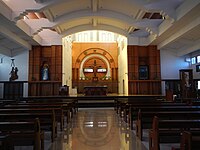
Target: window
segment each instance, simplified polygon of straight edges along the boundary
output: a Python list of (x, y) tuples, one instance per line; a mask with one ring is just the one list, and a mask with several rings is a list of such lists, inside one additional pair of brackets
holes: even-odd
[(191, 63), (194, 64), (196, 63), (196, 57), (192, 57), (191, 59)]
[(197, 63), (200, 63), (200, 56), (197, 56)]
[(84, 72), (89, 72), (87, 73), (93, 72), (93, 69), (91, 68), (84, 68)]
[(108, 71), (104, 68), (101, 68), (97, 69), (97, 72), (104, 72)]
[(200, 72), (200, 65), (196, 65), (196, 72)]

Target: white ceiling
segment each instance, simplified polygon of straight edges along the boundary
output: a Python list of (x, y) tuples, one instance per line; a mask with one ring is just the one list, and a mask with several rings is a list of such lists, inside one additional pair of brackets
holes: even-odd
[[(14, 55), (23, 50), (30, 50), (32, 45), (52, 45), (61, 44), (61, 37), (78, 32), (88, 30), (105, 30), (118, 33), (128, 37), (129, 41), (129, 44), (139, 41), (136, 45), (145, 45), (156, 44), (160, 50), (168, 50), (179, 56), (185, 55), (200, 49), (200, 0), (16, 0), (0, 0), (0, 53), (10, 56)], [(144, 40), (144, 44), (140, 42)]]

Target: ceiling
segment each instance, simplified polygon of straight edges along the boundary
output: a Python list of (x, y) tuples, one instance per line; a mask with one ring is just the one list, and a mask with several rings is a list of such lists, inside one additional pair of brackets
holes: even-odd
[(114, 32), (128, 37), (129, 44), (146, 45), (156, 44), (160, 50), (168, 50), (178, 56), (182, 56), (196, 51), (200, 49), (200, 0), (120, 0), (25, 0), (0, 0), (0, 53), (9, 56), (13, 56), (25, 50), (30, 50), (32, 45), (54, 45), (61, 44), (61, 38), (67, 35), (73, 34), (77, 32), (88, 30), (104, 30)]

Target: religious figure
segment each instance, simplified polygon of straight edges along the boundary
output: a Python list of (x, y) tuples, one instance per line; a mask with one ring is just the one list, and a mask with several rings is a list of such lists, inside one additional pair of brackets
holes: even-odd
[(185, 87), (188, 88), (190, 87), (189, 78), (189, 73), (185, 72), (184, 75), (184, 77)]
[(98, 80), (97, 73), (97, 69), (98, 69), (96, 65), (96, 60), (94, 60), (94, 64), (93, 68), (94, 76), (92, 80), (94, 81), (92, 82), (97, 82)]
[(93, 66), (94, 73), (94, 77), (96, 77), (97, 71), (96, 60), (94, 60), (94, 68)]
[(9, 79), (11, 81), (18, 79), (18, 74), (17, 76), (18, 68), (16, 67), (12, 67), (10, 74), (11, 75)]
[(47, 63), (48, 62), (44, 62), (43, 67), (42, 65), (41, 75), (41, 79), (44, 80), (49, 80), (49, 67)]

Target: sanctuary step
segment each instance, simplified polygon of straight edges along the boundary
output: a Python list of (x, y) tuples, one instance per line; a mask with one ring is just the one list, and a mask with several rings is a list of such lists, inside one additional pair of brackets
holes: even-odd
[(97, 99), (79, 99), (78, 102), (78, 108), (87, 108), (96, 107), (94, 108), (99, 107), (114, 107), (114, 98), (113, 100), (111, 99), (98, 99), (98, 97), (95, 98)]

